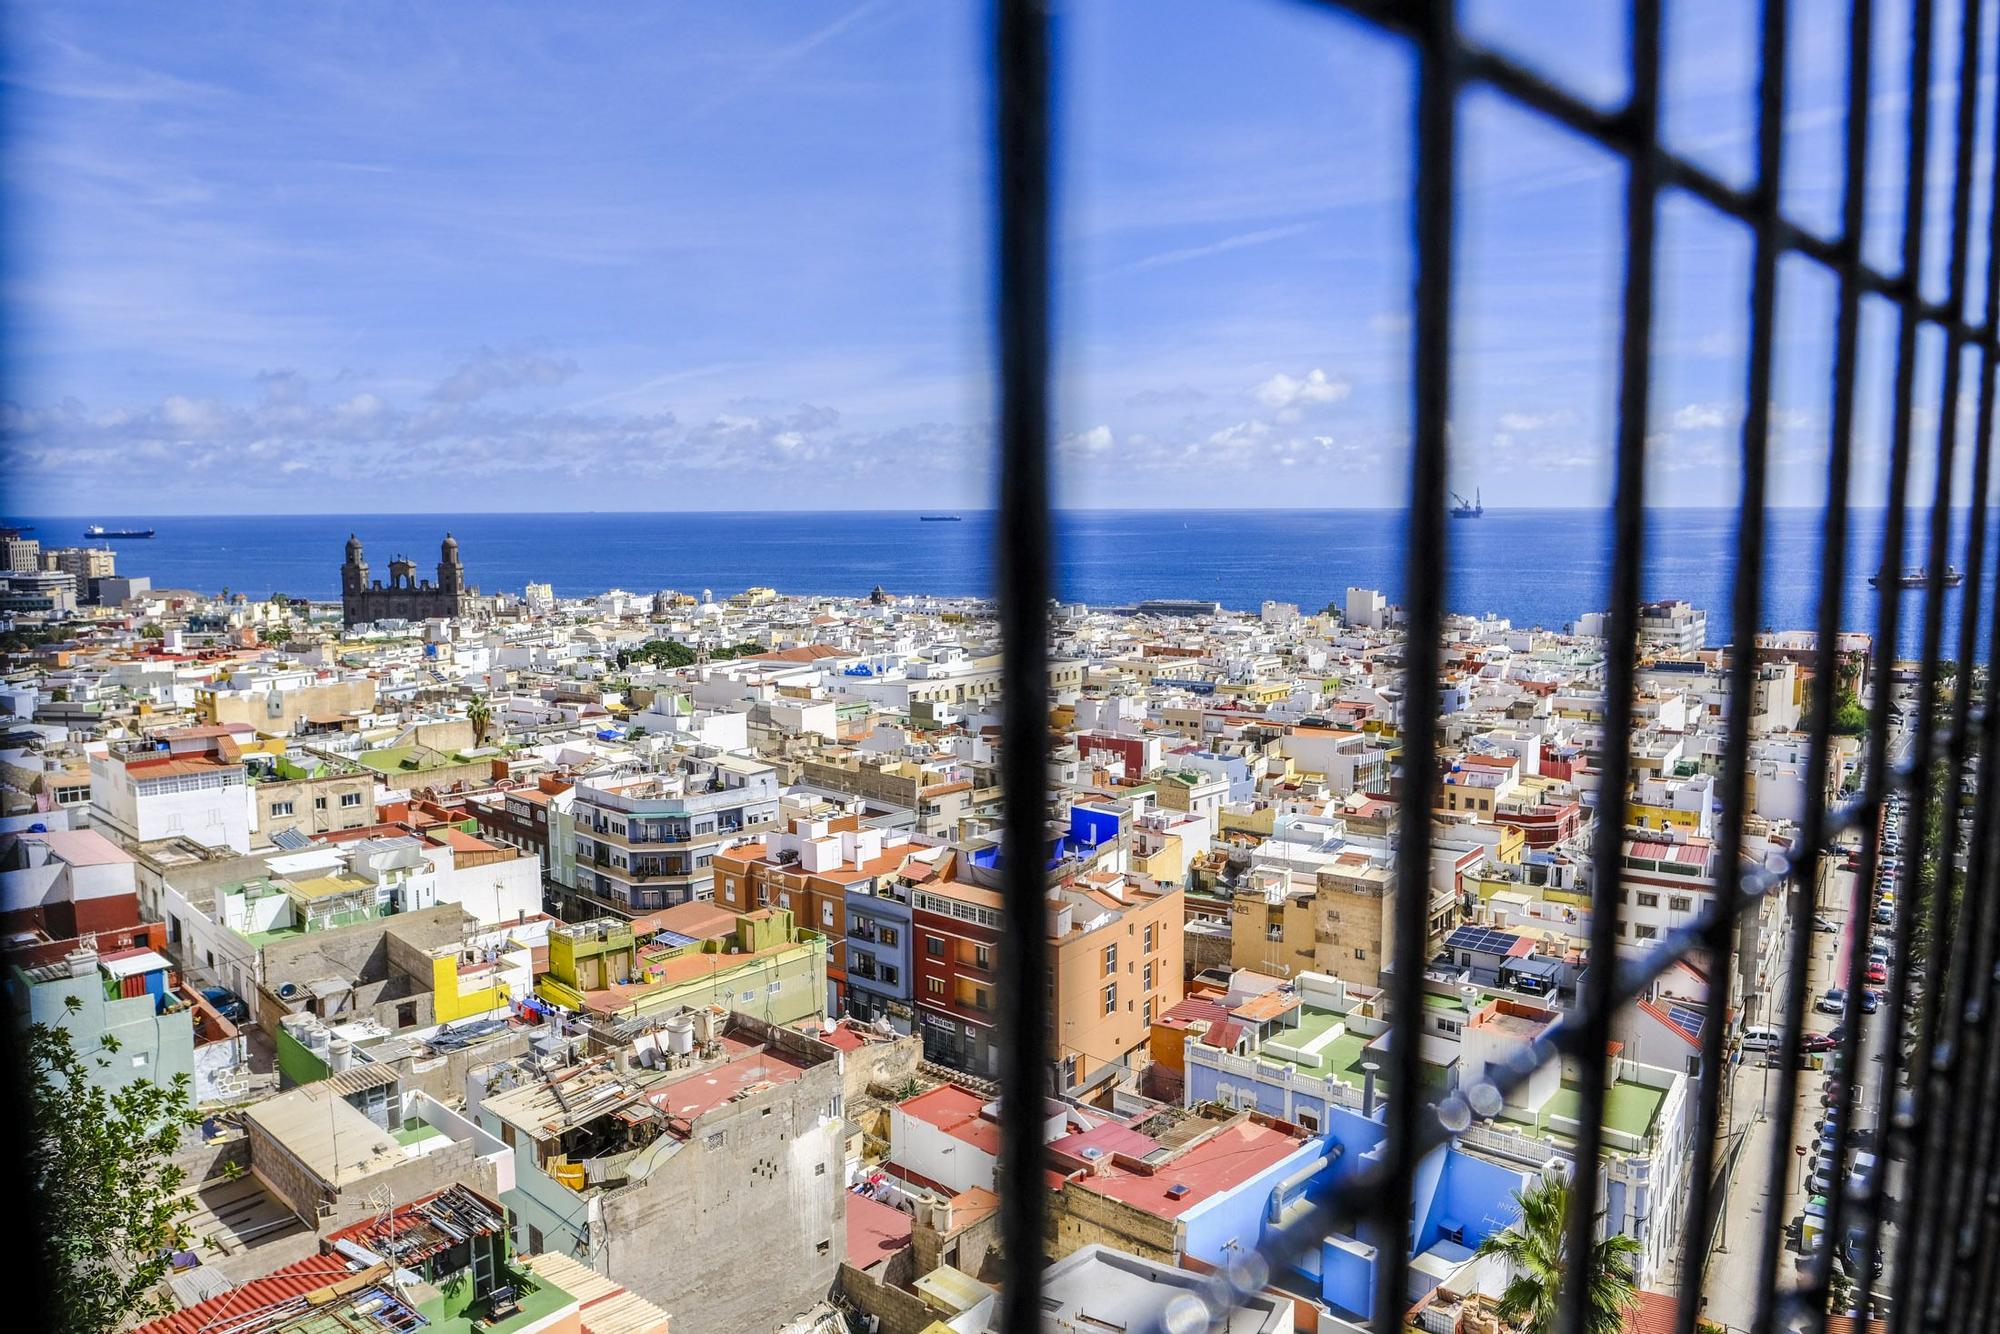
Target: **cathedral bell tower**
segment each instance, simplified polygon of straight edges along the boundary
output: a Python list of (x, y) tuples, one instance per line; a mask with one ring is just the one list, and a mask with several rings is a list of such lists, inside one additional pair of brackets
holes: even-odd
[(455, 537), (448, 533), (441, 544), (441, 556), (438, 568), (437, 586), (440, 592), (450, 595), (462, 594), (465, 590), (464, 571), (459, 554), (459, 547)]
[(343, 595), (355, 594), (365, 591), (368, 585), (368, 567), (364, 559), (362, 545), (356, 535), (351, 534), (346, 544), (345, 559), (342, 569), (342, 583)]

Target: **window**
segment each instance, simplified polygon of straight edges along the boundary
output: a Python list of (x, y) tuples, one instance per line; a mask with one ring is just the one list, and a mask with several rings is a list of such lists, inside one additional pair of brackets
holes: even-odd
[(945, 984), (943, 979), (936, 977), (926, 979), (928, 993), (934, 996), (942, 996), (945, 992)]
[(885, 924), (878, 927), (877, 936), (878, 942), (885, 946), (896, 946), (899, 941), (899, 932), (895, 926)]
[(1144, 1001), (1142, 1008), (1142, 1022), (1149, 1027), (1153, 1024), (1154, 1000), (1148, 996)]
[(1296, 1123), (1303, 1129), (1316, 1135), (1320, 1130), (1321, 1123), (1319, 1114), (1316, 1110), (1308, 1108), (1298, 1108), (1294, 1114)]
[(294, 812), (294, 803), (291, 801), (271, 802), (270, 812), (273, 817), (291, 816)]
[(1143, 951), (1150, 953), (1155, 949), (1156, 931), (1156, 924), (1149, 923), (1145, 928), (1143, 939)]
[(1103, 1014), (1108, 1016), (1115, 1013), (1117, 998), (1117, 989), (1115, 981), (1103, 990)]
[(991, 966), (990, 949), (985, 945), (974, 945), (974, 966), (982, 970), (989, 970)]
[(1687, 912), (1692, 910), (1693, 902), (1691, 896), (1681, 895), (1669, 895), (1669, 906), (1672, 911), (1679, 912)]
[(1104, 948), (1102, 957), (1103, 975), (1108, 976), (1116, 972), (1117, 964), (1117, 947), (1114, 942)]
[(1367, 956), (1365, 948), (1361, 948), (1357, 947), (1354, 951), (1354, 959), (1364, 961)]
[(1640, 940), (1652, 940), (1658, 937), (1658, 927), (1647, 924), (1635, 924), (1635, 937)]
[(363, 794), (356, 792), (341, 793), (340, 804), (343, 808), (354, 808), (363, 805)]
[(991, 1008), (989, 991), (985, 988), (980, 986), (974, 990), (974, 1002), (975, 1008), (981, 1011), (987, 1011)]
[(1154, 963), (1149, 960), (1143, 965), (1142, 976), (1142, 986), (1144, 990), (1150, 991), (1154, 985)]
[(313, 806), (316, 811), (325, 811), (328, 807), (327, 799), (323, 796), (319, 796), (314, 798)]
[(929, 956), (935, 958), (944, 958), (946, 953), (945, 943), (941, 937), (933, 935), (925, 937), (926, 952)]
[(1641, 892), (1637, 894), (1637, 906), (1642, 907), (1657, 908), (1659, 903), (1659, 897), (1657, 893)]

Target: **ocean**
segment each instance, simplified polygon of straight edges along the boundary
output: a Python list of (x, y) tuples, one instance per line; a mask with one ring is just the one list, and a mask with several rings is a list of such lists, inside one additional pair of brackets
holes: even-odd
[[(155, 586), (334, 599), (347, 534), (362, 538), (373, 577), (385, 578), (390, 557), (406, 554), (431, 578), (443, 534), (456, 534), (470, 582), (488, 593), (548, 581), (562, 597), (615, 589), (726, 594), (759, 584), (790, 594), (862, 595), (879, 585), (897, 594), (989, 595), (994, 516), (966, 511), (959, 522), (925, 522), (908, 512), (813, 513), (601, 513), (200, 517), (94, 516), (105, 527), (156, 528), (155, 539), (115, 541), (119, 572), (150, 576)], [(1070, 511), (1057, 514), (1056, 584), (1062, 599), (1111, 606), (1156, 597), (1203, 598), (1248, 611), (1270, 598), (1314, 610), (1341, 599), (1347, 586), (1377, 587), (1394, 603), (1402, 597), (1404, 515), (1394, 510)], [(1488, 510), (1482, 518), (1451, 522), (1449, 608), (1558, 630), (1608, 603), (1610, 514), (1601, 510)], [(1680, 597), (1708, 611), (1710, 645), (1729, 640), (1735, 514), (1729, 509), (1662, 509), (1649, 514), (1644, 592), (1649, 599)], [(1818, 511), (1772, 510), (1768, 526), (1763, 628), (1810, 628), (1818, 599)], [(1845, 590), (1846, 628), (1874, 630), (1878, 596), (1866, 583), (1880, 549), (1885, 511), (1855, 513)], [(45, 546), (81, 544), (84, 518), (22, 518)], [(1903, 652), (1917, 650), (1922, 599), (1913, 592), (1903, 600)], [(1963, 586), (1946, 595), (1946, 653), (1956, 644), (1958, 615), (1974, 591)], [(1963, 567), (1965, 513), (1958, 514), (1950, 559)], [(1921, 520), (1905, 563), (1921, 560)]]

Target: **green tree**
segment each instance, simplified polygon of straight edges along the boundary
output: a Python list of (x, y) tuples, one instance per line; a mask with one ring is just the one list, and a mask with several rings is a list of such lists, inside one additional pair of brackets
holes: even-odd
[(91, 1064), (107, 1070), (118, 1041), (107, 1036), (100, 1053), (79, 1054), (67, 1028), (36, 1022), (27, 1028), (25, 1051), (31, 1121), (24, 1149), (40, 1216), (37, 1237), (53, 1285), (49, 1296), (61, 1334), (105, 1334), (171, 1312), (176, 1306), (161, 1289), (174, 1250), (186, 1247), (188, 1206), (181, 1195), (185, 1172), (171, 1161), (184, 1130), (200, 1121), (191, 1104), (191, 1080), (183, 1073), (164, 1086), (141, 1078), (114, 1090), (94, 1082)]
[(467, 716), (475, 731), (475, 746), (483, 745), (491, 719), (490, 706), (484, 696), (475, 696), (467, 708)]
[(164, 639), (164, 629), (156, 623), (149, 622), (141, 626), (139, 634), (142, 639)]
[(1867, 732), (1869, 724), (1868, 712), (1860, 703), (1854, 690), (1843, 688), (1836, 695), (1831, 729), (1835, 735), (1861, 736)]
[(1566, 1284), (1581, 1283), (1586, 1286), (1585, 1334), (1620, 1334), (1628, 1311), (1638, 1302), (1637, 1278), (1633, 1258), (1641, 1251), (1637, 1239), (1618, 1233), (1593, 1244), (1586, 1266), (1575, 1265), (1567, 1254), (1566, 1231), (1569, 1192), (1567, 1182), (1546, 1181), (1514, 1196), (1523, 1213), (1518, 1229), (1492, 1234), (1479, 1246), (1479, 1255), (1500, 1257), (1507, 1262), (1510, 1276), (1498, 1302), (1500, 1316), (1518, 1323), (1526, 1334), (1551, 1334), (1556, 1329), (1559, 1298)]

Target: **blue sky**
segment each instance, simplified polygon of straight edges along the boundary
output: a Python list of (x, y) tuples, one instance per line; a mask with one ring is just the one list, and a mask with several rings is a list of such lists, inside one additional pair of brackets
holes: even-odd
[[(807, 3), (723, 5), (12, 5), (5, 16), (8, 506), (21, 514), (964, 507), (986, 504), (991, 483), (983, 7), (921, 0)], [(1409, 64), (1398, 44), (1302, 3), (1095, 0), (1070, 6), (1062, 23), (1059, 488), (1077, 506), (1367, 506), (1400, 504), (1406, 486)], [(1463, 115), (1454, 482), (1496, 505), (1599, 505), (1607, 498), (1623, 186), (1616, 162), (1477, 92)], [(1682, 200), (1663, 207), (1652, 497), (1665, 505), (1734, 501), (1748, 237)], [(1752, 158), (1750, 5), (1671, 3), (1668, 134), (1678, 146), (1740, 183)], [(1833, 294), (1824, 274), (1793, 262), (1784, 281), (1775, 500), (1819, 503)], [(1825, 232), (1836, 214), (1844, 7), (1807, 0), (1797, 12), (1785, 198), (1799, 221)], [(1466, 26), (1609, 103), (1622, 92), (1620, 20), (1598, 0), (1467, 3)], [(1888, 14), (1879, 45), (1869, 255), (1887, 265), (1896, 253), (1906, 33)], [(1880, 473), (1891, 321), (1870, 316), (1860, 474)], [(1944, 3), (1934, 85), (1940, 165), (1949, 151), (1957, 5)], [(1936, 346), (1927, 345), (1930, 395), (1920, 422), (1936, 423)], [(1991, 136), (1991, 69), (1981, 81), (1981, 141)], [(1941, 233), (1925, 281), (1942, 294)]]

